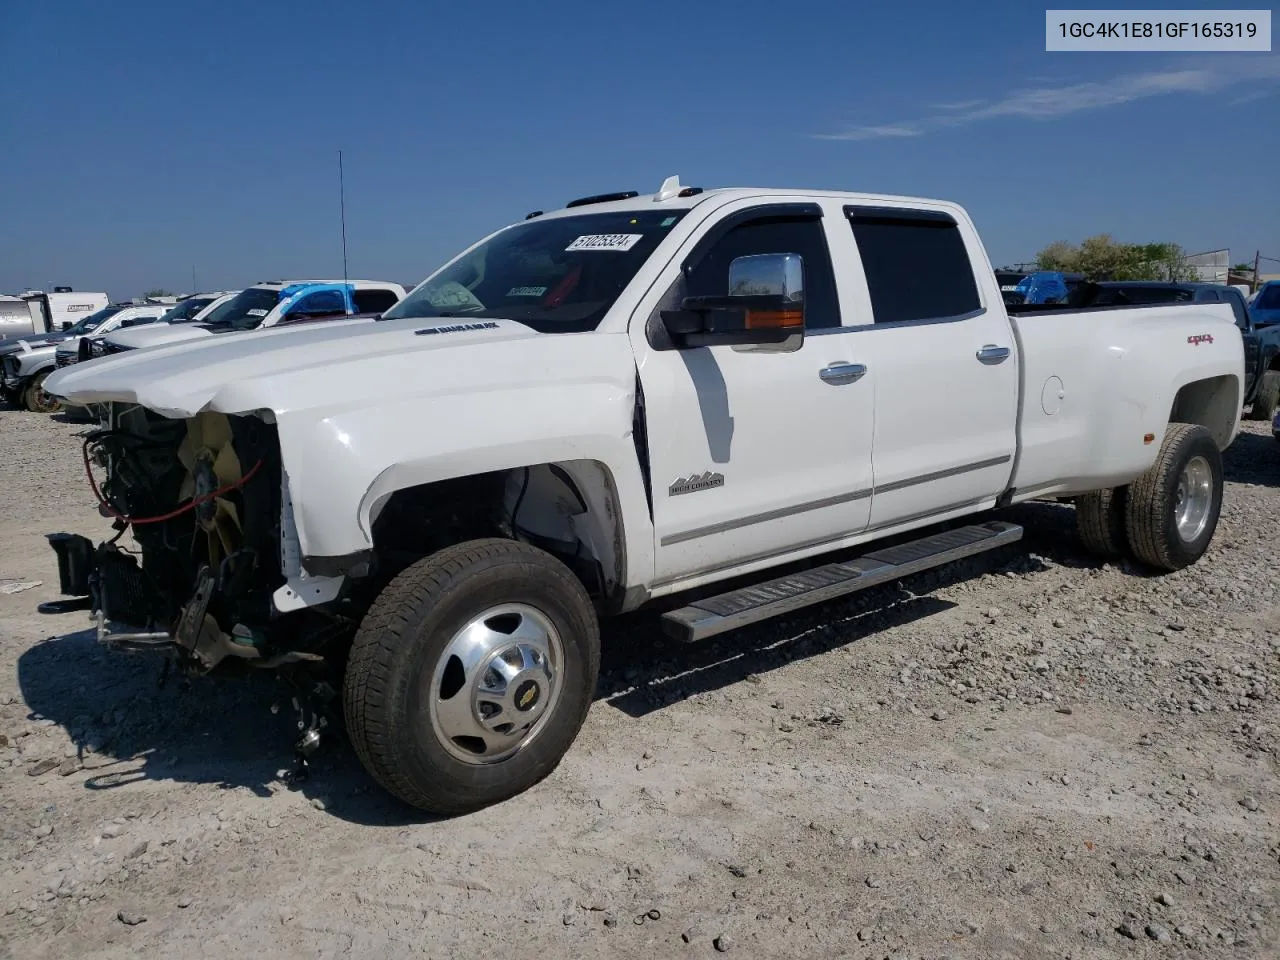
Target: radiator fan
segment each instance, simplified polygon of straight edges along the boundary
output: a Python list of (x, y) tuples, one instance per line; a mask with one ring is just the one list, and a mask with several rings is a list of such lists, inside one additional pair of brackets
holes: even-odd
[[(187, 470), (180, 493), (180, 502), (205, 497), (240, 480), (242, 476), (240, 462), (233, 448), (232, 430), (226, 416), (218, 413), (203, 412), (187, 421), (187, 432), (178, 450), (178, 458)], [(237, 508), (230, 500), (220, 496), (203, 502), (194, 508), (197, 527), (204, 534), (210, 570), (216, 572), (221, 562), (238, 548), (243, 533)]]

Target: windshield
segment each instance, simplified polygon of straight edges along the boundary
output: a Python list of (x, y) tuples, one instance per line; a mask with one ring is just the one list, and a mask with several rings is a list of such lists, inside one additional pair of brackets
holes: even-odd
[(511, 318), (543, 333), (582, 332), (594, 329), (638, 270), (686, 211), (666, 210), (589, 214), (529, 222), (504, 230), (440, 272), (385, 313), (382, 319), (445, 317)]
[(1268, 284), (1260, 292), (1253, 305), (1255, 309), (1262, 309), (1267, 310), (1280, 309), (1280, 284)]
[(65, 331), (69, 336), (78, 336), (87, 334), (95, 330), (106, 320), (123, 309), (125, 305), (110, 305), (85, 317)]
[(171, 309), (160, 318), (158, 322), (181, 322), (193, 319), (204, 307), (213, 302), (213, 298), (207, 297), (201, 298), (193, 297), (182, 301)]
[(242, 291), (213, 310), (202, 322), (211, 325), (240, 331), (253, 329), (259, 325), (277, 304), (280, 298), (280, 291), (260, 288), (249, 288)]

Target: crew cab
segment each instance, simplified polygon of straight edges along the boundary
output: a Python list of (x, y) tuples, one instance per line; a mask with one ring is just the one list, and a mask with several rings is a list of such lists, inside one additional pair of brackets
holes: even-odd
[(400, 284), (381, 281), (359, 280), (339, 282), (319, 280), (299, 281), (280, 280), (260, 283), (243, 290), (200, 318), (146, 330), (122, 332), (105, 339), (100, 354), (109, 355), (140, 348), (202, 339), (221, 334), (271, 328), (279, 324), (307, 320), (330, 319), (383, 312), (405, 296), (405, 288)]
[[(591, 196), (503, 228), (460, 253), (374, 322), (304, 326), (142, 351), (61, 370), (45, 386), (68, 400), (110, 403), (109, 429), (91, 439), (88, 462), (106, 465), (96, 493), (118, 536), (98, 545), (74, 532), (51, 535), (66, 606), (91, 608), (103, 642), (163, 650), (191, 673), (283, 668), (302, 691), (300, 759), (323, 738), (326, 690), (339, 689), (349, 738), (375, 780), (410, 804), (443, 814), (472, 810), (524, 791), (552, 770), (574, 741), (594, 696), (600, 655), (598, 619), (652, 604), (672, 637), (690, 642), (1018, 541), (1023, 529), (991, 511), (1032, 498), (1074, 499), (1081, 542), (1098, 556), (1128, 556), (1157, 572), (1181, 569), (1201, 558), (1216, 530), (1223, 492), (1222, 452), (1238, 433), (1244, 372), (1241, 340), (1225, 303), (1010, 314), (970, 216), (953, 202), (840, 192), (683, 187), (673, 176), (656, 193)], [(114, 542), (130, 525), (142, 564)]]
[(84, 318), (63, 332), (38, 338), (20, 338), (13, 344), (0, 349), (0, 391), (6, 399), (21, 403), (32, 412), (52, 413), (62, 408), (61, 402), (43, 391), (43, 381), (60, 363), (65, 364), (75, 361), (81, 338), (101, 337), (112, 331), (155, 322), (170, 309), (170, 305), (153, 301), (131, 302), (110, 304)]

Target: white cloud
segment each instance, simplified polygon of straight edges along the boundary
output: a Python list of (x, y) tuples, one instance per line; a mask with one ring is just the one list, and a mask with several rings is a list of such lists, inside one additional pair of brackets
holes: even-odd
[(1110, 80), (1029, 87), (993, 101), (969, 100), (933, 105), (934, 114), (911, 120), (855, 127), (844, 132), (814, 135), (819, 139), (838, 140), (870, 140), (890, 137), (919, 136), (931, 130), (956, 127), (994, 118), (1012, 117), (1035, 120), (1045, 120), (1079, 112), (1104, 108), (1153, 97), (1180, 94), (1211, 94), (1246, 83), (1256, 84), (1280, 81), (1280, 56), (1262, 55), (1255, 57), (1236, 57), (1214, 61), (1185, 61), (1180, 65), (1161, 70), (1121, 75)]
[(814, 135), (819, 139), (846, 140), (866, 140), (899, 137), (912, 137), (921, 135), (925, 130), (915, 124), (900, 123), (886, 125), (858, 127), (836, 134), (820, 134)]

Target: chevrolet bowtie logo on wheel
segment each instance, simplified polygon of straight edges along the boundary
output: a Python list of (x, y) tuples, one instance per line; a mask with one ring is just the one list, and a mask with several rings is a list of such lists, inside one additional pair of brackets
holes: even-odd
[(701, 474), (675, 480), (669, 487), (669, 495), (673, 496), (720, 487), (724, 485), (724, 478), (722, 474), (707, 471)]

